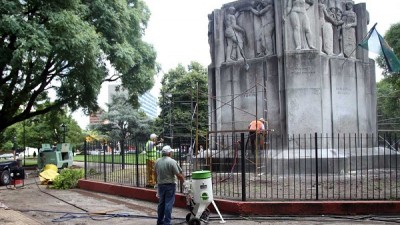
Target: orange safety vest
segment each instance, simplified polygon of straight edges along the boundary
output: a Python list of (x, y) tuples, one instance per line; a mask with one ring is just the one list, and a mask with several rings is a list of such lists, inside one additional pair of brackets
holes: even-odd
[(263, 123), (262, 122), (258, 120), (253, 120), (255, 121), (252, 121), (249, 125), (248, 129), (251, 131), (255, 131), (257, 130), (259, 134), (262, 129), (263, 125)]

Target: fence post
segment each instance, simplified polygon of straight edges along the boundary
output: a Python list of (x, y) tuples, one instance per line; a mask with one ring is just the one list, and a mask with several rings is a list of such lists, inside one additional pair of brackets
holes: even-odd
[(138, 146), (142, 143), (139, 143), (137, 140), (136, 142), (136, 146), (135, 144), (136, 148), (135, 154), (136, 164), (136, 185), (138, 188), (140, 184), (139, 179), (140, 179), (139, 174), (139, 149), (143, 149), (142, 146)]
[(319, 198), (319, 186), (318, 188), (319, 180), (318, 163), (318, 141), (317, 132), (315, 132), (315, 162), (316, 168), (315, 166), (316, 182), (316, 200), (320, 199)]
[(87, 178), (87, 151), (88, 153), (87, 148), (87, 141), (85, 138), (84, 147), (84, 175), (86, 181)]
[(104, 139), (103, 146), (103, 166), (104, 178), (104, 182), (106, 182), (106, 151), (107, 145), (106, 147), (106, 142)]
[(246, 201), (246, 178), (245, 174), (246, 170), (245, 161), (245, 148), (244, 133), (241, 133), (241, 141), (240, 139), (241, 147), (241, 163), (242, 185), (242, 201)]

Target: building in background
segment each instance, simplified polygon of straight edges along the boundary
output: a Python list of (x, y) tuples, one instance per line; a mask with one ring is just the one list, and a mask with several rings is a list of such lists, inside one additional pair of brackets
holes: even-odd
[[(157, 98), (150, 93), (151, 92), (147, 92), (141, 96), (139, 96), (139, 99), (140, 109), (144, 111), (149, 118), (154, 119), (158, 116), (158, 108)], [(117, 84), (112, 84), (108, 86), (108, 102), (109, 104), (112, 100), (112, 96), (116, 94)]]
[(103, 109), (99, 109), (97, 112), (93, 113), (92, 112), (89, 116), (89, 124), (91, 125), (95, 124), (99, 124), (103, 122), (103, 121), (100, 120), (101, 115), (105, 112), (104, 111)]
[(140, 109), (142, 109), (146, 114), (149, 118), (154, 119), (158, 116), (157, 105), (158, 107), (157, 98), (150, 93), (151, 92), (147, 92), (141, 96), (139, 96)]

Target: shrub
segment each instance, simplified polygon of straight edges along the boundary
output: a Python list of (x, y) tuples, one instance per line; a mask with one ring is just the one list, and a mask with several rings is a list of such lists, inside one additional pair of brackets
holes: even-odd
[(52, 188), (57, 189), (62, 189), (64, 190), (73, 188), (77, 187), (78, 181), (78, 180), (83, 178), (84, 176), (84, 170), (82, 169), (72, 169), (66, 168), (62, 170), (61, 170), (60, 174), (55, 179), (53, 182)]

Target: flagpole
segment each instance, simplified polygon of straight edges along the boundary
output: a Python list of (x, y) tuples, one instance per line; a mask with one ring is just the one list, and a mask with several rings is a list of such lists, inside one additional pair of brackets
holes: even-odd
[[(357, 48), (360, 43), (365, 42), (363, 41), (367, 38), (366, 37), (370, 36), (370, 35), (373, 31), (375, 28), (377, 24), (376, 22), (371, 29), (367, 33), (363, 38), (356, 46), (352, 51), (349, 56), (350, 57), (354, 52)], [(342, 65), (342, 70), (344, 65), (345, 64), (348, 59), (349, 58), (345, 58), (345, 60)]]

